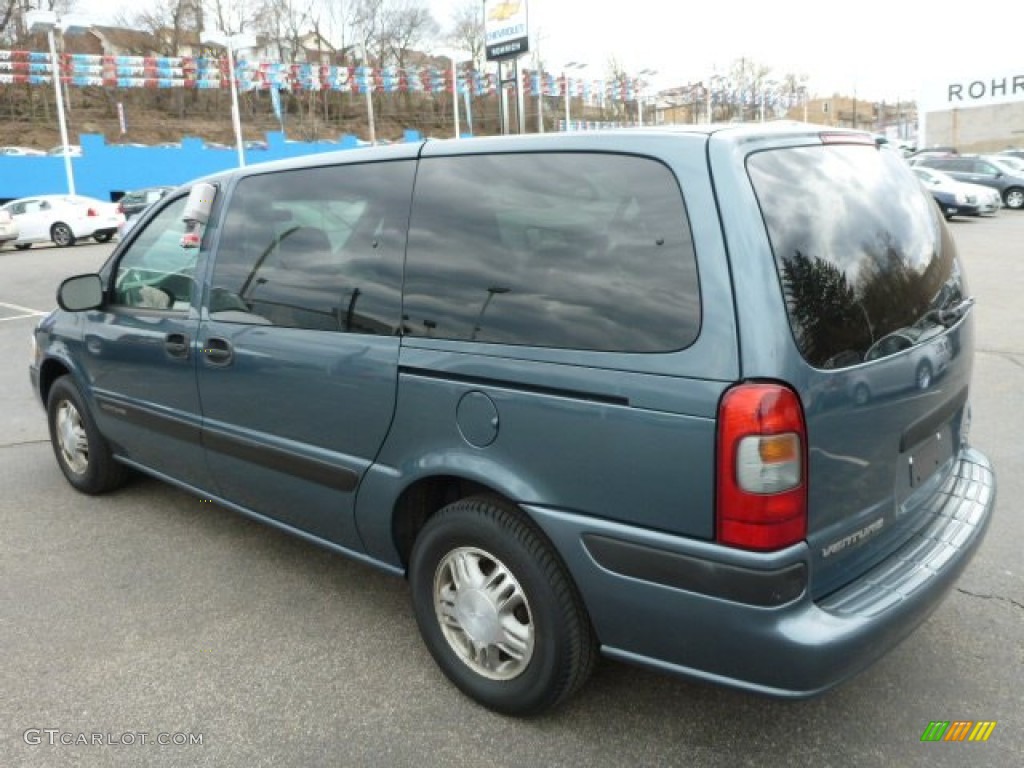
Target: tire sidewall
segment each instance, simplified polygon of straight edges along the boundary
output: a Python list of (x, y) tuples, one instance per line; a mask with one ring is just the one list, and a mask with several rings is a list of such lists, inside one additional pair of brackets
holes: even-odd
[[(75, 240), (74, 235), (69, 225), (62, 222), (56, 222), (51, 229), (51, 236), (55, 244), (59, 247), (68, 247), (74, 244)], [(59, 240), (57, 236), (63, 233), (67, 236), (62, 238), (63, 241)]]
[[(96, 493), (101, 487), (101, 466), (100, 447), (102, 439), (80, 392), (69, 376), (62, 376), (52, 386), (47, 399), (47, 418), (51, 444), (58, 465), (69, 483), (78, 490), (88, 493)], [(59, 404), (64, 401), (71, 403), (78, 412), (86, 435), (89, 453), (88, 465), (85, 472), (81, 474), (74, 473), (67, 464), (62, 454), (57, 436), (56, 415)]]
[[(410, 562), (409, 571), (415, 615), (423, 638), (434, 659), (453, 683), (467, 695), (492, 709), (507, 714), (530, 714), (541, 710), (558, 697), (555, 681), (566, 664), (564, 659), (569, 650), (557, 600), (542, 567), (523, 545), (514, 531), (486, 514), (473, 513), (467, 507), (457, 504), (442, 511), (428, 523), (417, 539)], [(510, 680), (500, 681), (487, 679), (474, 671), (458, 658), (442, 631), (434, 610), (434, 582), (437, 566), (446, 555), (458, 547), (475, 547), (497, 558), (515, 577), (526, 596), (534, 629), (533, 656), (522, 674)]]

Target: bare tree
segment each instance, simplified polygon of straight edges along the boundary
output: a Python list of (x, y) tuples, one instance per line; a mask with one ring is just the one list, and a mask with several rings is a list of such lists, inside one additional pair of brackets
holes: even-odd
[(60, 14), (67, 13), (72, 5), (71, 0), (0, 0), (0, 43), (7, 44), (24, 43), (29, 33), (25, 24), (25, 15), (30, 11), (37, 9), (54, 11)]
[(448, 37), (449, 41), (461, 51), (469, 54), (475, 68), (481, 69), (484, 63), (485, 41), (484, 20), (482, 8), (482, 3), (477, 0), (464, 0), (462, 5), (456, 8), (452, 14)]
[(358, 55), (365, 65), (382, 65), (385, 57), (385, 47), (383, 31), (383, 25), (385, 0), (355, 0), (352, 7), (352, 22), (355, 39), (360, 49)]
[(621, 95), (628, 92), (631, 79), (621, 63), (615, 56), (611, 56), (606, 64), (607, 70), (605, 85), (605, 92), (602, 96), (602, 119), (605, 118), (610, 106), (612, 116), (617, 119), (634, 119), (636, 115), (636, 102), (627, 102)]
[(782, 79), (781, 88), (782, 92), (786, 99), (786, 104), (787, 108), (791, 109), (799, 104), (806, 102), (808, 91), (807, 83), (809, 78), (806, 74), (797, 74), (789, 72), (785, 74)]
[(737, 110), (740, 121), (744, 120), (747, 107), (755, 108), (759, 102), (768, 77), (772, 69), (755, 61), (744, 57), (733, 62), (729, 75), (734, 96), (730, 104), (730, 117), (734, 116), (733, 110)]
[(203, 30), (203, 13), (201, 3), (197, 0), (172, 0), (167, 6), (157, 4), (146, 10), (139, 11), (133, 14), (122, 14), (116, 21), (122, 26), (146, 32), (152, 36), (155, 52), (168, 56), (180, 56), (183, 47), (196, 43)]
[(207, 26), (229, 35), (235, 35), (249, 30), (253, 25), (253, 20), (257, 14), (256, 4), (251, 0), (200, 0), (206, 10)]
[(302, 57), (302, 42), (304, 35), (312, 26), (312, 10), (309, 0), (264, 0), (256, 14), (255, 24), (257, 31), (265, 36), (268, 46), (272, 44), (276, 49), (277, 58), (286, 62), (299, 62)]
[(0, 6), (0, 42), (8, 43), (16, 41), (16, 23), (21, 11), (19, 0), (5, 0)]
[(382, 20), (382, 37), (389, 59), (400, 68), (405, 68), (408, 62), (409, 53), (416, 47), (435, 39), (439, 31), (439, 25), (432, 15), (425, 0), (391, 0), (383, 7)]

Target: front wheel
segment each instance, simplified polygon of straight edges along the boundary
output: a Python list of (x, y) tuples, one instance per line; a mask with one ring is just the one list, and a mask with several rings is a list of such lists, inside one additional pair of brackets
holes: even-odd
[(1018, 210), (1024, 208), (1024, 189), (1020, 188), (1011, 188), (1004, 193), (1004, 201), (1006, 206), (1011, 209)]
[(69, 376), (65, 375), (55, 381), (47, 398), (48, 425), (52, 447), (59, 466), (69, 483), (78, 490), (88, 494), (98, 494), (115, 488), (123, 482), (126, 472), (125, 468), (113, 459), (109, 446), (94, 422), (77, 387)]
[(76, 240), (75, 235), (68, 224), (61, 222), (57, 222), (51, 226), (51, 240), (59, 247), (67, 247), (73, 245)]
[(596, 642), (584, 605), (565, 567), (547, 541), (514, 506), (490, 497), (476, 497), (453, 503), (432, 516), (416, 539), (409, 568), (414, 611), (423, 640), (443, 672), (462, 692), (496, 712), (513, 715), (536, 715), (564, 701), (586, 681), (596, 660)]

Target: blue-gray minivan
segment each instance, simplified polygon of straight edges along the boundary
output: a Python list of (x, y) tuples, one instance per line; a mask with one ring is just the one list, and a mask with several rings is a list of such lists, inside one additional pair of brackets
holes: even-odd
[(244, 514), (408, 579), (416, 618), (426, 645), (451, 682), (473, 699), (499, 712), (523, 715), (547, 711), (582, 686), (600, 654), (711, 682), (790, 699), (817, 694), (852, 676), (907, 636), (940, 603), (981, 543), (996, 501), (990, 462), (969, 443), (974, 306), (953, 240), (937, 207), (899, 156), (879, 149), (869, 134), (788, 123), (420, 142), (254, 165), (202, 179), (170, 193), (148, 210), (98, 273), (68, 278), (57, 293), (60, 306), (35, 329), (31, 379), (45, 408), (56, 460), (71, 485), (90, 495), (115, 489), (131, 470), (149, 474)]

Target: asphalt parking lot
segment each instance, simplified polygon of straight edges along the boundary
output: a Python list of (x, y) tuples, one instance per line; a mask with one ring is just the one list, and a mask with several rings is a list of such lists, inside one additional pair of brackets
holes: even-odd
[[(457, 693), (434, 665), (417, 634), (405, 583), (285, 535), (147, 478), (105, 498), (76, 494), (60, 475), (48, 444), (45, 417), (28, 384), (29, 333), (63, 277), (95, 269), (111, 250), (110, 244), (0, 252), (0, 450), (0, 640), (4, 661), (0, 675), (0, 766), (778, 766), (1020, 766), (1024, 747), (1024, 524), (1019, 501), (1024, 495), (1024, 324), (1020, 323), (1024, 278), (1024, 212), (1003, 211), (995, 217), (951, 222), (978, 305), (972, 441), (995, 462), (999, 480), (999, 507), (982, 549), (945, 603), (911, 638), (863, 674), (823, 697), (804, 702), (781, 702), (688, 682), (607, 660), (569, 705), (543, 719), (515, 720), (493, 715)], [(922, 732), (934, 720), (996, 721), (987, 743), (921, 743)]]

